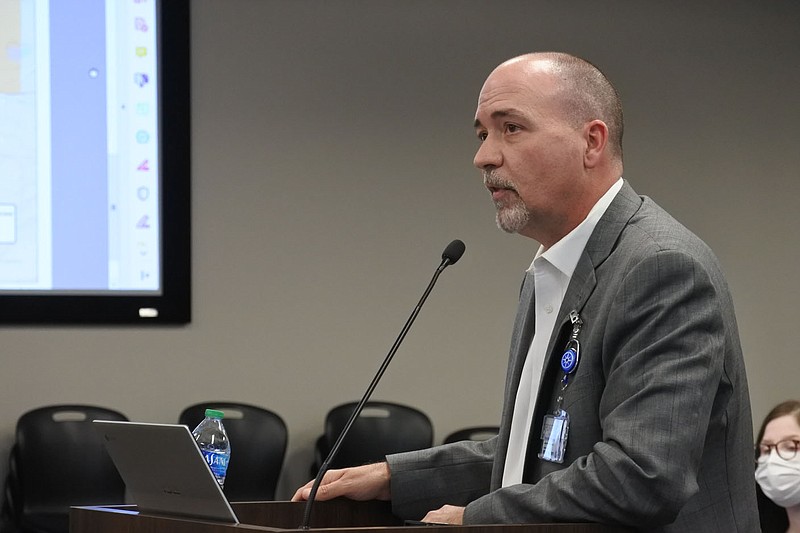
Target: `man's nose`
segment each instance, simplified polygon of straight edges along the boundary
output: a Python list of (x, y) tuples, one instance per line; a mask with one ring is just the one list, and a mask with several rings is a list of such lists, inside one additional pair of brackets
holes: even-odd
[(492, 168), (496, 168), (502, 165), (502, 153), (498, 144), (488, 138), (482, 141), (474, 157), (473, 163), (478, 169), (485, 170), (489, 170)]

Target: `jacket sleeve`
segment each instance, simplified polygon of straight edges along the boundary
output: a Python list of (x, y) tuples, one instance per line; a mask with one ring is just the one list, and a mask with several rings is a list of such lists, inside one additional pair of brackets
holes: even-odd
[(465, 441), (439, 446), (424, 450), (386, 456), (391, 473), (391, 486), (393, 513), (401, 518), (419, 520), (429, 511), (447, 504), (463, 506), (489, 492), (492, 463), (494, 458), (497, 436), (483, 442)]

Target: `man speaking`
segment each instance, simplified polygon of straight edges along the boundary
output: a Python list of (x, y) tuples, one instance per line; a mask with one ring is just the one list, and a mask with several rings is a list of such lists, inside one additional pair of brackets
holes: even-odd
[[(716, 257), (704, 243), (648, 198), (638, 196), (623, 177), (623, 115), (617, 91), (596, 66), (564, 53), (533, 53), (507, 60), (492, 72), (481, 89), (474, 125), (480, 143), (474, 161), (495, 204), (499, 228), (536, 240), (540, 245), (524, 278), (512, 338), (499, 436), (488, 441), (456, 443), (387, 457), (384, 463), (327, 472), (317, 498), (391, 499), (394, 513), (405, 518), (451, 524), (593, 522), (630, 526), (645, 531), (672, 532), (759, 532), (753, 477), (752, 424), (744, 365), (731, 296)], [(293, 500), (308, 499), (311, 483), (297, 490)]]

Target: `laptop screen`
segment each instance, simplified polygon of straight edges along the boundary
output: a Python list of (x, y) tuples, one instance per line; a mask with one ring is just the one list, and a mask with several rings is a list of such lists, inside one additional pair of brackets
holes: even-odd
[(183, 425), (94, 420), (94, 424), (104, 441), (107, 449), (140, 513), (188, 517), (236, 524), (238, 520), (198, 447), (188, 427)]

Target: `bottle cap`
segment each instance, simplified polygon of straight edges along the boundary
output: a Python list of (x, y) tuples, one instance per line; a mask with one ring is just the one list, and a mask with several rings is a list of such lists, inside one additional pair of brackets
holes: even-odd
[(210, 409), (206, 409), (205, 411), (205, 415), (206, 417), (222, 419), (224, 418), (224, 412), (219, 410)]

